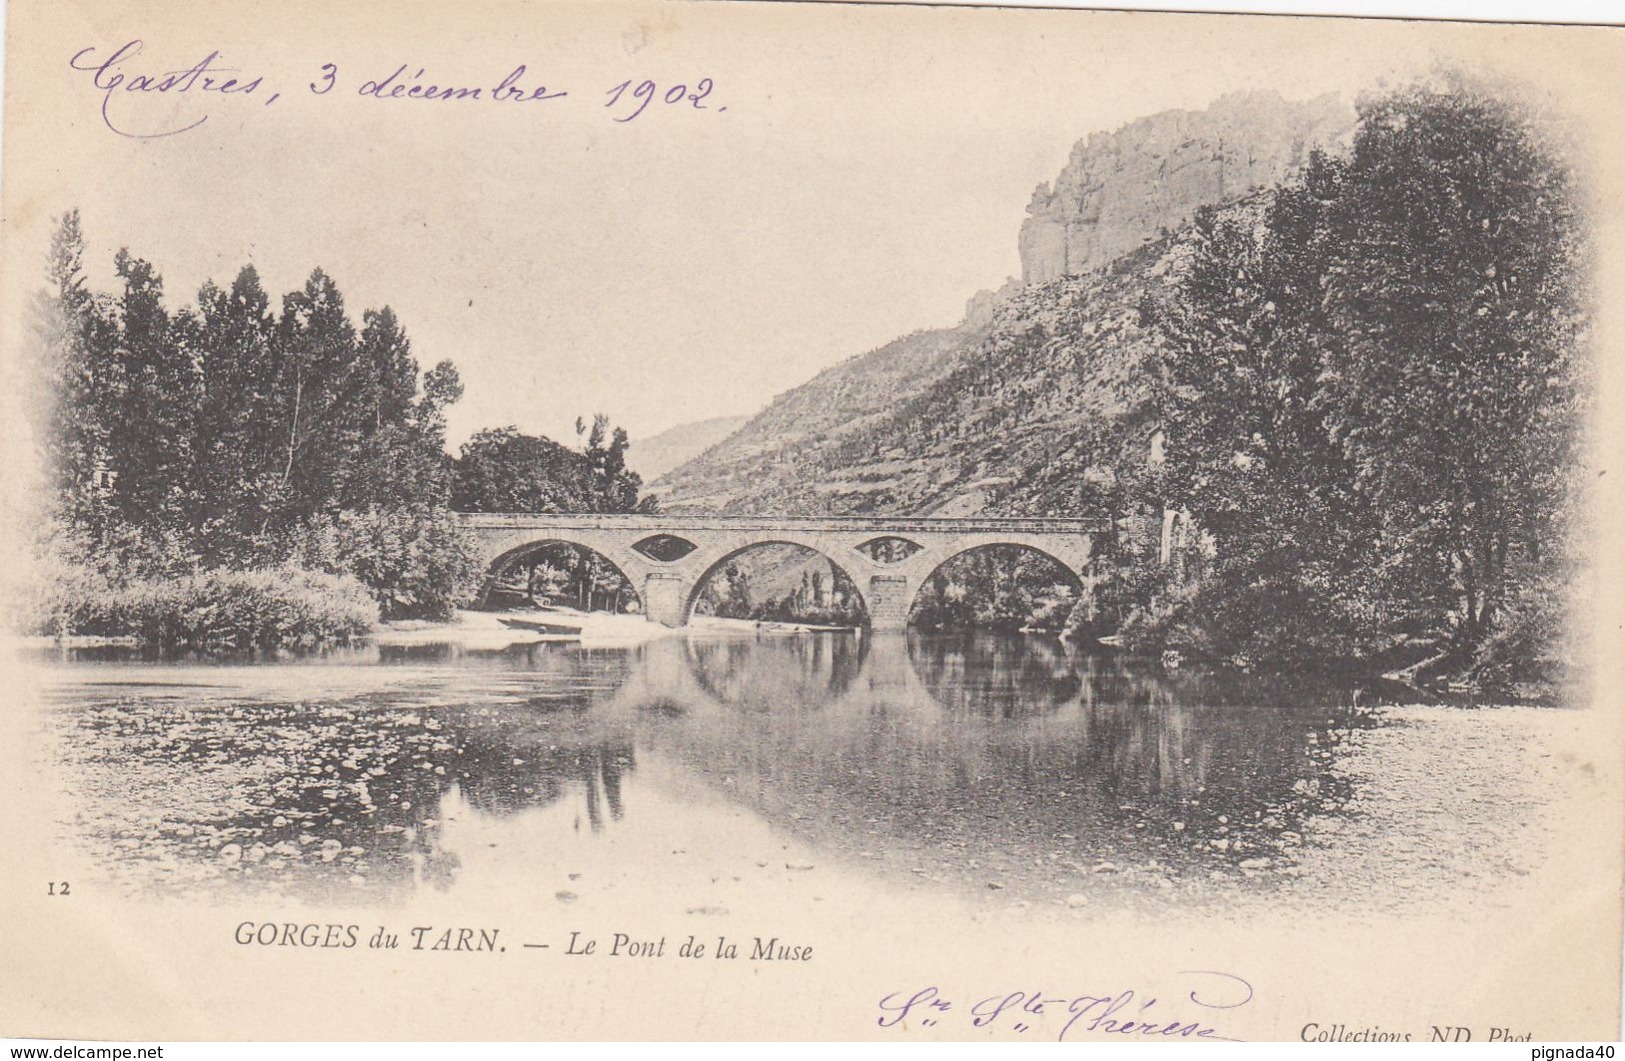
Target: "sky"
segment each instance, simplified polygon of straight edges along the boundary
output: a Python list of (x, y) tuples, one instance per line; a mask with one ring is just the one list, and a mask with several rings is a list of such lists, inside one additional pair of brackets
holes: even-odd
[[(827, 366), (920, 328), (954, 324), (972, 294), (1020, 273), (1015, 240), (1033, 187), (1056, 176), (1077, 139), (1168, 108), (1201, 108), (1228, 91), (1265, 88), (1298, 100), (1329, 91), (1354, 94), (1423, 69), (1463, 44), (1498, 41), (1493, 26), (1437, 36), (1394, 23), (1258, 18), (1246, 23), (1202, 16), (842, 7), (483, 4), (477, 14), (418, 7), (419, 19), (387, 21), (365, 5), (337, 12), (298, 2), (263, 11), (197, 5), (193, 17), (151, 25), (125, 4), (12, 6), (13, 78), (8, 133), (7, 239), (44, 249), (53, 216), (80, 208), (94, 281), (111, 284), (113, 252), (122, 245), (157, 264), (173, 306), (252, 261), (274, 296), (298, 287), (317, 265), (335, 277), (353, 315), (388, 303), (400, 316), (422, 365), (452, 359), (466, 388), (449, 421), (454, 445), (481, 427), (508, 425), (565, 439), (577, 418), (602, 411), (638, 439), (687, 421), (750, 413)], [(186, 69), (210, 53), (263, 84), (249, 95), (103, 92), (96, 79)], [(400, 82), (485, 87), (479, 101), (377, 99), (359, 90), (405, 64)], [(521, 83), (569, 93), (555, 100), (495, 102), (489, 89), (523, 62)], [(630, 122), (630, 88), (608, 107), (615, 84), (653, 79), (660, 97)], [(141, 51), (107, 71), (73, 70), (70, 56), (91, 67), (133, 39)], [(318, 95), (330, 62), (334, 87)], [(702, 77), (712, 87), (694, 107)]]

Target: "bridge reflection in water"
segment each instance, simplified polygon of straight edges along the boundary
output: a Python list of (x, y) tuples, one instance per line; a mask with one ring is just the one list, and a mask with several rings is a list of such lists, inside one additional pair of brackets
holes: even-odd
[[(1146, 841), (1143, 852), (1174, 854), (1229, 836), (1224, 850), (1246, 855), (1248, 834), (1269, 817), (1281, 833), (1305, 793), (1331, 788), (1316, 751), (1334, 745), (1333, 733), (1351, 722), (1346, 693), (1308, 681), (1162, 672), (1150, 667), (1081, 652), (1065, 643), (1034, 638), (979, 636), (947, 638), (912, 635), (907, 639), (828, 638), (818, 641), (663, 642), (649, 646), (615, 700), (630, 707), (653, 695), (675, 696), (690, 705), (683, 724), (645, 728), (641, 743), (679, 759), (776, 821), (808, 821), (807, 829), (864, 821), (864, 833), (951, 844), (990, 827), (1006, 838), (1041, 845), (1114, 827)], [(864, 842), (837, 829), (825, 840)]]
[(996, 635), (865, 637), (837, 634), (725, 639), (663, 639), (628, 650), (592, 650), (545, 644), (462, 658), (463, 666), (495, 668), (517, 687), (543, 674), (558, 692), (454, 711), (450, 717), (468, 752), (447, 775), (477, 810), (498, 815), (573, 798), (596, 830), (638, 812), (637, 764), (655, 757), (835, 855), (917, 864), (968, 850), (996, 863), (1041, 859), (1149, 865), (1165, 875), (1263, 860), (1288, 861), (1306, 818), (1335, 807), (1344, 784), (1332, 773), (1328, 750), (1363, 720), (1343, 689), (1309, 680), (1162, 672), (1154, 667), (1091, 654), (1054, 640)]
[[(239, 878), (274, 865), (280, 885), (385, 892), (455, 885), (468, 853), (442, 827), (448, 819), (500, 832), (508, 822), (534, 846), (562, 827), (589, 841), (598, 833), (627, 859), (668, 855), (642, 825), (723, 803), (741, 807), (821, 852), (909, 883), (1000, 866), (1033, 874), (1109, 864), (1162, 885), (1222, 872), (1260, 876), (1247, 866), (1289, 867), (1307, 819), (1335, 812), (1346, 784), (1334, 769), (1334, 749), (1363, 719), (1339, 688), (1298, 680), (1162, 671), (1033, 636), (801, 636), (661, 639), (636, 647), (592, 648), (552, 642), (483, 653), (436, 645), (375, 650), (386, 671), (359, 693), (311, 695), (299, 674), (356, 675), (355, 664), (251, 668), (204, 696), (87, 682), (61, 712), (63, 763), (83, 794), (84, 820), (102, 822), (110, 850), (122, 842), (124, 817), (151, 857), (219, 876), (221, 841), (244, 846)], [(191, 822), (171, 783), (177, 769), (188, 773)], [(149, 835), (154, 806), (176, 832)], [(97, 764), (119, 762), (115, 777)]]

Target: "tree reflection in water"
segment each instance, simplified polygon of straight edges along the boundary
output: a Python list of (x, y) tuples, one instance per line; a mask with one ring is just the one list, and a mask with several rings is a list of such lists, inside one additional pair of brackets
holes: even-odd
[(1010, 719), (1051, 711), (1077, 698), (1081, 688), (1076, 646), (1054, 639), (964, 634), (931, 637), (910, 633), (907, 648), (910, 663), (933, 699), (951, 712), (955, 712)]
[(380, 653), (377, 663), (423, 668), (387, 691), (322, 699), (213, 696), (94, 687), (65, 714), (64, 762), (78, 777), (88, 821), (111, 861), (146, 859), (172, 881), (177, 866), (286, 886), (338, 886), (364, 895), (456, 881), (460, 860), (440, 842), (445, 805), (495, 821), (578, 800), (573, 828), (595, 834), (636, 813), (638, 799), (685, 800), (681, 787), (631, 789), (638, 764), (656, 760), (826, 851), (933, 866), (1119, 863), (1159, 876), (1253, 866), (1288, 867), (1309, 819), (1338, 814), (1349, 782), (1332, 769), (1339, 744), (1369, 720), (1334, 682), (1176, 671), (1087, 653), (1057, 641), (1019, 636), (861, 636), (847, 634), (664, 640), (629, 649), (546, 644), (499, 652)]
[(854, 655), (818, 655), (770, 641), (741, 640), (699, 657), (709, 665), (699, 688), (717, 697), (703, 723), (646, 729), (640, 738), (775, 822), (827, 847), (854, 854), (907, 850), (915, 855), (974, 850), (994, 860), (1062, 859), (1150, 864), (1157, 872), (1289, 862), (1306, 818), (1336, 811), (1347, 796), (1347, 783), (1330, 772), (1331, 749), (1367, 719), (1351, 709), (1347, 692), (1325, 681), (1215, 676), (1189, 670), (1167, 675), (1152, 665), (1087, 654), (1054, 640), (988, 635), (873, 639), (854, 679), (845, 672)]
[(687, 665), (699, 687), (720, 703), (746, 711), (782, 711), (788, 703), (803, 711), (822, 708), (846, 695), (861, 672), (871, 639), (849, 633), (807, 637), (739, 638), (707, 641), (685, 640), (682, 644)]

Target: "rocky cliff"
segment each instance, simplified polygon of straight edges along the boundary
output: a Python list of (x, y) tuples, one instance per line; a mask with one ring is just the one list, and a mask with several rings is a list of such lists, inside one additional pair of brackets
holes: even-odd
[(1334, 96), (1291, 104), (1272, 92), (1226, 96), (1204, 112), (1167, 111), (1079, 143), (1055, 185), (1040, 187), (1020, 236), (1025, 279), (972, 297), (959, 327), (914, 333), (841, 363), (779, 397), (731, 436), (661, 479), (654, 487), (668, 509), (806, 515), (880, 513), (1093, 515), (1132, 465), (1143, 465), (1151, 427), (1145, 411), (1152, 340), (1140, 325), (1140, 305), (1162, 294), (1183, 255), (1190, 219), (1202, 205), (1230, 203), (1229, 209), (1251, 209), (1259, 197), (1248, 192), (1290, 178), (1314, 147), (1340, 148), (1353, 130), (1354, 112)]
[(1077, 143), (1057, 179), (1036, 189), (1018, 240), (1025, 282), (1040, 283), (1093, 269), (1188, 221), (1199, 206), (1228, 201), (1282, 180), (1298, 170), (1315, 147), (1336, 147), (1351, 134), (1356, 116), (1348, 104), (1335, 94), (1301, 102), (1288, 102), (1274, 92), (1226, 94), (1204, 111), (1167, 111), (1131, 122), (1113, 133), (1097, 133)]

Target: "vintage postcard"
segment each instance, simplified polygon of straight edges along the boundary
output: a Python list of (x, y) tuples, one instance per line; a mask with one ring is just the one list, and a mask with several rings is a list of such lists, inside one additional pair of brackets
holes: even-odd
[(12, 0), (6, 43), (0, 346), (4, 353), (5, 678), (0, 698), (0, 1035), (138, 1040), (680, 1039), (1494, 1041), (1612, 1040), (1619, 1036), (1622, 852), (1620, 403), (1625, 372), (1625, 30), (1393, 20), (784, 3), (170, 4)]

